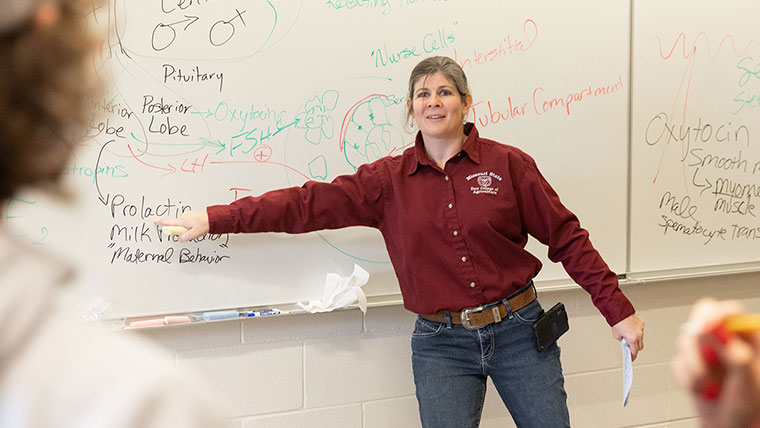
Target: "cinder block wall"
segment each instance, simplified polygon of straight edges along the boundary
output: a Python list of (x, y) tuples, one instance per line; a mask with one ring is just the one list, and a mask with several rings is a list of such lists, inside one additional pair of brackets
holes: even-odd
[[(199, 372), (229, 397), (231, 417), (240, 428), (267, 427), (358, 428), (419, 427), (411, 368), (410, 338), (414, 317), (400, 306), (371, 307), (364, 318), (359, 310), (346, 310), (314, 315), (290, 315), (278, 317), (174, 326), (117, 332), (141, 335), (159, 344), (175, 355), (177, 364)], [(646, 323), (645, 350), (634, 363), (634, 382), (628, 406), (622, 407), (621, 353), (619, 343), (612, 339), (610, 330), (581, 288), (539, 293), (540, 302), (547, 308), (559, 301), (564, 302), (569, 311), (571, 330), (560, 340), (572, 425), (577, 428), (654, 427), (699, 428), (689, 398), (675, 384), (668, 368), (680, 324), (685, 321), (691, 304), (700, 296), (740, 299), (753, 311), (760, 311), (760, 274), (741, 274), (647, 283), (623, 288)], [(481, 428), (515, 427), (495, 390), (489, 385)]]

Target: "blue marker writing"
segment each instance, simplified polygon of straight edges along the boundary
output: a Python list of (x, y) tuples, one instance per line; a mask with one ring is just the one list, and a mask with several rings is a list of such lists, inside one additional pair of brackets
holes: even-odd
[(223, 310), (225, 311), (203, 312), (203, 320), (207, 321), (214, 320), (219, 320), (223, 319), (236, 318), (240, 316), (240, 313), (236, 310)]

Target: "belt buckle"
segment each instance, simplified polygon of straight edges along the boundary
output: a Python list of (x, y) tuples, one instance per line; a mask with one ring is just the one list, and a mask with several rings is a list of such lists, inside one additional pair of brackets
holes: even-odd
[(462, 324), (466, 329), (471, 330), (477, 330), (479, 327), (472, 326), (470, 323), (469, 316), (472, 313), (477, 313), (481, 312), (485, 309), (485, 305), (475, 307), (467, 308), (461, 311), (460, 315), (460, 319)]

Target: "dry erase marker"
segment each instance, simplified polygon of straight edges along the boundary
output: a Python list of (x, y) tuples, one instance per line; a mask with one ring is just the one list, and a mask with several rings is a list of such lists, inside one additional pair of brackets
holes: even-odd
[(150, 319), (130, 322), (130, 328), (148, 327), (155, 326), (160, 326), (173, 324), (188, 323), (192, 320), (187, 316), (167, 316), (162, 318)]
[(182, 315), (184, 316), (168, 316), (164, 317), (164, 321), (166, 325), (176, 324), (187, 323), (191, 322), (190, 316), (186, 316)]
[(203, 320), (207, 321), (216, 320), (235, 318), (239, 317), (240, 313), (236, 310), (222, 310), (224, 311), (203, 312)]
[(187, 232), (187, 228), (180, 226), (163, 226), (161, 229), (162, 233), (168, 235), (181, 235)]
[(287, 311), (282, 311), (278, 309), (267, 309), (269, 310), (251, 311), (250, 311), (244, 314), (248, 317), (271, 316), (276, 315), (287, 314)]
[(736, 315), (726, 318), (723, 322), (724, 327), (729, 331), (735, 333), (751, 333), (760, 331), (760, 314), (754, 314), (750, 315)]
[(256, 316), (257, 313), (261, 311), (268, 311), (271, 309), (261, 309), (255, 310), (249, 309), (247, 310), (241, 310), (240, 312), (240, 316), (243, 317), (251, 317)]
[(146, 327), (155, 326), (160, 326), (165, 325), (164, 320), (163, 318), (159, 318), (155, 319), (152, 319), (136, 321), (132, 321), (130, 324), (131, 329), (132, 328)]

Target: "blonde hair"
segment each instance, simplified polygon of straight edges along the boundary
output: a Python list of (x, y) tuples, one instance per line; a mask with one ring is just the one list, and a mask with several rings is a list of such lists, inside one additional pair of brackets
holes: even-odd
[(77, 142), (82, 138), (89, 116), (84, 100), (94, 89), (87, 66), (88, 54), (94, 51), (95, 41), (86, 34), (83, 25), (83, 3), (79, 1), (68, 1), (60, 4), (59, 20), (46, 28), (37, 27), (31, 19), (12, 30), (0, 35), (0, 201), (9, 198), (22, 186), (56, 184)]

